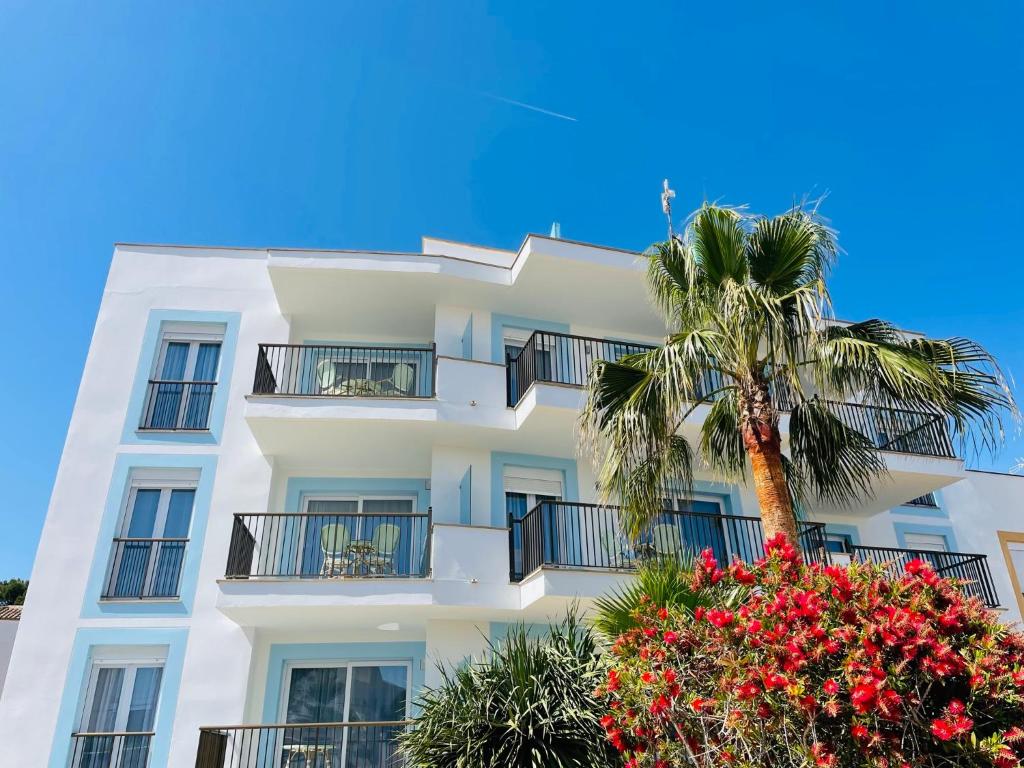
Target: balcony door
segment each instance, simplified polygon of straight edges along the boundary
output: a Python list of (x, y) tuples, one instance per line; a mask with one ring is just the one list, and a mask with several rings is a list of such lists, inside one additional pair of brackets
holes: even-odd
[(162, 663), (100, 661), (93, 665), (72, 751), (72, 765), (76, 768), (146, 768), (150, 741), (158, 702), (163, 670)]
[(115, 540), (107, 596), (114, 598), (172, 598), (178, 596), (181, 572), (191, 523), (196, 490), (193, 481), (177, 482), (166, 480), (158, 484), (141, 481), (131, 486), (119, 536)]
[[(563, 497), (563, 472), (556, 470), (519, 467), (507, 467), (504, 472), (505, 502), (506, 517), (509, 522), (512, 540), (512, 573), (525, 576), (524, 567), (532, 570), (544, 562), (559, 563), (559, 553), (566, 550), (565, 532), (566, 526), (556, 510), (549, 508), (539, 510), (528, 518), (524, 526), (524, 518), (541, 503), (547, 501), (560, 501)], [(529, 548), (524, 560), (524, 546)]]
[(280, 745), (280, 766), (336, 766), (340, 768), (386, 768), (395, 763), (395, 741), (401, 726), (358, 725), (362, 723), (385, 723), (405, 720), (408, 715), (411, 685), (411, 665), (406, 662), (338, 662), (295, 663), (286, 666), (282, 706), (287, 724), (306, 726), (283, 729)]
[(149, 409), (147, 427), (153, 429), (179, 429), (201, 430), (207, 428), (215, 383), (218, 375), (221, 347), (221, 338), (211, 335), (187, 335), (166, 333), (162, 339), (153, 377), (157, 382)]
[(734, 525), (727, 531), (724, 518), (722, 500), (713, 496), (695, 495), (691, 498), (670, 498), (665, 500), (666, 511), (657, 516), (649, 530), (641, 539), (654, 553), (664, 556), (674, 556), (684, 553), (697, 553), (710, 548), (720, 563), (728, 563), (734, 554), (749, 562), (764, 553), (758, 550), (758, 542), (753, 541), (751, 536), (744, 536), (745, 531)]
[(298, 534), (299, 574), (310, 577), (359, 576), (408, 576), (420, 573), (425, 527), (416, 515), (416, 498), (411, 496), (316, 496), (303, 497), (303, 516)]

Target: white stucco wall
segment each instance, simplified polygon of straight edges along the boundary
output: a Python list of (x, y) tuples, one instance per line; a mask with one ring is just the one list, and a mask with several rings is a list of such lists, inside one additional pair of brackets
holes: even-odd
[(20, 622), (15, 620), (0, 620), (0, 695), (2, 695), (3, 690), (13, 652), (16, 636)]

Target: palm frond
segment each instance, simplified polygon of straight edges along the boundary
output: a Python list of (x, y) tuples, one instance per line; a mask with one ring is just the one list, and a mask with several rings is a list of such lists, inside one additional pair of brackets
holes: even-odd
[(721, 393), (713, 404), (701, 427), (700, 440), (700, 453), (704, 463), (720, 474), (723, 479), (735, 481), (742, 480), (745, 474), (746, 456), (740, 429), (738, 404), (735, 389)]
[(840, 506), (848, 505), (871, 494), (873, 482), (886, 471), (885, 463), (876, 447), (869, 438), (847, 424), (833, 412), (831, 404), (817, 397), (798, 404), (790, 414), (790, 450), (795, 479), (802, 483), (819, 498)]
[(693, 249), (694, 261), (703, 281), (712, 286), (718, 286), (729, 280), (740, 283), (746, 282), (748, 270), (744, 250), (748, 217), (735, 209), (705, 204), (694, 216), (688, 228), (687, 244)]

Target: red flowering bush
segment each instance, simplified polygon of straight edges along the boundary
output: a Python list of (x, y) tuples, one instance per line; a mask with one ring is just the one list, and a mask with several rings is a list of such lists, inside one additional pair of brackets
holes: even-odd
[[(647, 603), (640, 609), (640, 628), (620, 636), (614, 645), (607, 680), (595, 693), (606, 698), (610, 708), (601, 725), (630, 768), (668, 768), (676, 766), (788, 766), (908, 768), (922, 766), (1020, 766), (1024, 760), (1024, 636), (999, 624), (977, 599), (965, 597), (955, 582), (941, 578), (921, 560), (908, 563), (901, 578), (887, 578), (877, 566), (824, 567), (803, 564), (791, 546), (782, 538), (768, 542), (768, 556), (749, 568), (738, 562), (723, 570), (708, 551), (702, 554), (693, 569), (693, 588), (710, 590), (713, 607), (684, 614)], [(746, 592), (736, 601), (737, 586)]]

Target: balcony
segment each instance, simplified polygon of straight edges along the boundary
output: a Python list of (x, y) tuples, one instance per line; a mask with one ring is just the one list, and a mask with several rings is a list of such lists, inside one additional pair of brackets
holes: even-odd
[(260, 344), (252, 395), (329, 398), (430, 398), (435, 396), (435, 378), (436, 356), (434, 347), (301, 345)]
[(363, 514), (235, 514), (226, 570), (227, 579), (291, 579), (320, 580), (354, 578), (422, 578), (428, 576), (430, 560), (429, 550), (432, 515), (430, 509), (425, 513)]
[[(621, 529), (618, 507), (566, 502), (541, 502), (519, 520), (509, 520), (509, 535), (511, 579), (518, 582), (539, 569), (547, 568), (631, 571), (645, 558), (656, 557), (686, 558), (709, 547), (721, 563), (729, 563), (735, 556), (749, 563), (764, 555), (764, 536), (760, 518), (705, 513), (665, 511), (635, 542), (630, 542)], [(808, 562), (822, 562), (827, 558), (823, 523), (801, 523), (800, 544)]]
[(73, 768), (146, 768), (148, 763), (150, 744), (154, 732), (83, 732), (72, 734), (69, 765)]
[[(618, 572), (631, 572), (643, 559), (653, 557), (685, 558), (709, 548), (721, 564), (738, 558), (748, 563), (764, 555), (764, 535), (760, 518), (704, 513), (666, 511), (633, 543), (625, 536), (620, 525), (618, 508), (591, 504), (544, 501), (519, 519), (509, 521), (510, 578), (514, 582), (520, 582), (540, 569), (600, 570)], [(999, 601), (985, 555), (855, 545), (846, 553), (830, 553), (826, 545), (825, 523), (800, 522), (800, 545), (807, 563), (857, 562), (878, 564), (895, 578), (903, 573), (905, 564), (916, 558), (931, 564), (939, 576), (958, 580), (967, 596), (978, 597), (987, 607), (998, 607)]]
[(960, 581), (962, 590), (969, 596), (979, 598), (986, 606), (994, 608), (999, 606), (999, 601), (987, 560), (985, 555), (954, 552), (863, 546), (855, 545), (850, 547), (849, 557), (856, 562), (875, 563), (894, 575), (903, 574), (905, 563), (915, 559), (919, 559), (931, 565), (939, 576)]
[(201, 432), (209, 429), (209, 419), (216, 383), (208, 381), (189, 381), (149, 380), (139, 425), (139, 430)]
[(180, 579), (188, 538), (162, 538), (156, 539), (119, 537), (114, 539), (110, 560), (110, 566), (101, 596), (102, 600), (145, 599), (176, 599), (180, 592)]
[(384, 722), (266, 725), (248, 725), (201, 728), (195, 768), (264, 768), (271, 766), (313, 768), (317, 766), (357, 766), (361, 768), (400, 768), (406, 764), (397, 748), (397, 736), (411, 724), (407, 721)]
[[(507, 399), (509, 407), (515, 407), (533, 384), (538, 382), (582, 388), (586, 386), (594, 362), (598, 360), (616, 361), (627, 355), (643, 353), (655, 348), (647, 345), (536, 331), (516, 356), (508, 358), (506, 367)], [(940, 415), (894, 408), (886, 408), (850, 403), (836, 403), (839, 418), (864, 435), (879, 449), (888, 452), (944, 458), (956, 458), (944, 419)], [(721, 377), (709, 374), (701, 386), (710, 393), (723, 385)], [(792, 407), (791, 397), (784, 395), (779, 398), (779, 408), (785, 412)]]

